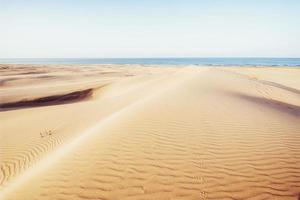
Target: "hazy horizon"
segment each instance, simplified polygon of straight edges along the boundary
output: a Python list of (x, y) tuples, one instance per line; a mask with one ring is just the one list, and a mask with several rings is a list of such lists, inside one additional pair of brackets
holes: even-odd
[(0, 33), (0, 58), (177, 58), (238, 57), (281, 58), (300, 58), (300, 42), (299, 38), (300, 32), (300, 1), (293, 0), (281, 1), (277, 0), (253, 1), (242, 1), (226, 0), (217, 2), (188, 0), (183, 2), (167, 1), (152, 1), (142, 2), (134, 0), (124, 1), (48, 1), (25, 1), (15, 0), (11, 1), (0, 0), (0, 21), (3, 29)]
[(208, 59), (210, 58), (215, 59), (213, 58), (228, 59), (232, 58), (235, 59), (244, 59), (242, 58), (251, 59), (257, 59), (255, 58), (262, 59), (300, 59), (300, 55), (299, 57), (271, 57), (259, 56), (255, 57), (249, 56), (208, 56), (204, 57), (200, 56), (192, 57), (194, 56), (162, 56), (160, 57), (0, 57), (0, 59), (195, 59)]

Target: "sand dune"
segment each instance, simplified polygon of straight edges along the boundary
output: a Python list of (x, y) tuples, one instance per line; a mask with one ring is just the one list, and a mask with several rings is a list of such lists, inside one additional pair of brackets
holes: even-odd
[[(0, 112), (1, 127), (0, 146), (1, 169), (0, 174), (0, 197), (6, 199), (180, 199), (299, 199), (300, 187), (300, 94), (300, 68), (229, 68), (153, 66), (142, 67), (138, 66), (31, 66), (9, 65), (1, 67), (2, 79), (7, 81), (1, 86), (0, 94), (5, 94), (1, 105), (10, 105), (11, 110)], [(41, 72), (50, 76), (33, 90), (28, 89), (36, 84), (32, 77)], [(77, 94), (58, 104), (54, 103), (63, 95), (69, 98), (70, 94)], [(23, 99), (30, 99), (24, 108), (15, 103)], [(88, 91), (88, 98), (81, 98), (80, 91)], [(41, 100), (46, 100), (46, 105), (37, 103)], [(18, 80), (18, 76), (22, 77), (22, 81)]]

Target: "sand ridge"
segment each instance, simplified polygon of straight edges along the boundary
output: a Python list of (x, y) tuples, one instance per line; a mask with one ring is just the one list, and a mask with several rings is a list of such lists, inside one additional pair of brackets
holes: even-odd
[[(298, 92), (300, 70), (296, 68), (292, 70), (283, 68), (250, 68), (167, 67), (111, 66), (107, 68), (95, 65), (90, 71), (118, 71), (118, 76), (109, 77), (110, 82), (102, 89), (95, 92), (89, 100), (65, 104), (37, 107), (0, 112), (1, 128), (1, 168), (1, 186), (0, 193), (4, 199), (298, 199), (300, 188), (300, 134), (299, 112), (300, 100)], [(53, 135), (43, 139), (39, 138), (38, 132), (44, 127), (56, 127)], [(84, 77), (85, 79), (103, 84), (102, 75)], [(89, 73), (86, 67), (77, 67), (78, 77), (72, 79), (82, 81), (81, 70)], [(267, 75), (277, 70), (285, 76)], [(68, 68), (60, 67), (61, 73), (67, 74)], [(8, 99), (14, 99), (12, 92)], [(37, 122), (33, 127), (32, 120)], [(18, 122), (20, 127), (13, 126)], [(40, 148), (47, 145), (52, 147)]]

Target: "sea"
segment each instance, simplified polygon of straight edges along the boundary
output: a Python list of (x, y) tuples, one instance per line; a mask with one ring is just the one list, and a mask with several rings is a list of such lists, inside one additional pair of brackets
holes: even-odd
[(130, 64), (153, 65), (188, 65), (211, 66), (281, 66), (300, 67), (300, 58), (254, 58), (246, 57), (244, 58), (240, 57), (230, 58), (228, 57), (224, 58), (220, 58), (216, 57), (214, 58), (211, 57), (207, 58), (0, 58), (0, 64)]

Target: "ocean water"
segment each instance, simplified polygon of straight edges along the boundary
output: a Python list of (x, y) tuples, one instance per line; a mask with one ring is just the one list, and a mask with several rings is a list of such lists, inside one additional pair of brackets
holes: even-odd
[(214, 66), (289, 66), (300, 67), (300, 58), (15, 58), (11, 59), (0, 58), (0, 64), (140, 64), (144, 65), (153, 64), (158, 65), (162, 64), (183, 65), (197, 65), (201, 66), (205, 65)]

